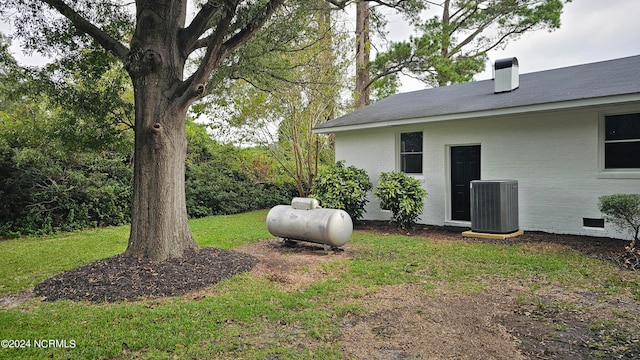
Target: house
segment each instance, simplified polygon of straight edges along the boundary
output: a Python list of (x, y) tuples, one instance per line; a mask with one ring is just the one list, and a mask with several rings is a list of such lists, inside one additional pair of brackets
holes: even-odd
[[(471, 180), (513, 179), (519, 182), (519, 224), (521, 229), (557, 233), (630, 238), (628, 234), (619, 232), (604, 222), (597, 205), (599, 196), (618, 193), (640, 193), (640, 55), (519, 75), (517, 58), (498, 60), (495, 64), (495, 80), (485, 80), (398, 94), (316, 127), (313, 132), (335, 134), (335, 159), (366, 170), (375, 186), (381, 172), (402, 171), (420, 180), (429, 195), (418, 223), (470, 227), (469, 184)], [(375, 198), (371, 195), (364, 219), (377, 220), (389, 219), (389, 211), (381, 210)]]

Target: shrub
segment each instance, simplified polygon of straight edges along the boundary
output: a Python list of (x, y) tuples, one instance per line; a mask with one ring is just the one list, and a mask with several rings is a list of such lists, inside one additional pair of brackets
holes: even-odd
[(188, 164), (186, 172), (186, 196), (187, 210), (189, 217), (194, 218), (215, 215), (226, 215), (267, 208), (280, 204), (289, 203), (295, 192), (295, 187), (291, 184), (252, 183), (244, 173), (225, 168), (218, 164), (209, 161), (196, 164)]
[(364, 208), (368, 201), (366, 197), (368, 191), (372, 189), (372, 184), (366, 172), (353, 166), (344, 167), (344, 161), (339, 161), (334, 165), (321, 169), (313, 181), (313, 195), (320, 203), (322, 207), (341, 209), (348, 213), (352, 219), (357, 220), (363, 217), (364, 212)]
[(392, 215), (391, 221), (395, 223), (398, 227), (405, 228), (413, 226), (418, 217), (422, 214), (424, 205), (424, 200), (428, 195), (421, 185), (420, 181), (403, 173), (395, 172), (383, 172), (380, 176), (377, 188), (374, 195), (380, 200), (380, 206), (391, 211)]
[(22, 234), (39, 234), (101, 226), (120, 225), (130, 221), (131, 176), (132, 170), (125, 155), (113, 153), (96, 154), (92, 153), (81, 153), (68, 156), (61, 154), (46, 155), (33, 149), (11, 149), (11, 153), (0, 155), (0, 167), (6, 169), (0, 177), (0, 236), (18, 236)]
[(601, 196), (599, 199), (599, 208), (602, 213), (605, 214), (605, 219), (613, 224), (622, 231), (628, 231), (632, 233), (634, 237), (629, 248), (634, 249), (640, 232), (640, 194), (616, 194), (614, 195)]

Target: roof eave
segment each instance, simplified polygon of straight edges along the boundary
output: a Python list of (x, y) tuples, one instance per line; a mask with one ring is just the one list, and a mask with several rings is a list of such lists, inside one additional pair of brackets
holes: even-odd
[(398, 119), (367, 123), (341, 126), (317, 128), (312, 129), (312, 133), (317, 134), (321, 134), (388, 127), (395, 126), (415, 125), (416, 124), (467, 119), (521, 114), (526, 113), (566, 110), (586, 107), (636, 102), (640, 102), (640, 93), (632, 93), (630, 94), (625, 94), (601, 97), (563, 101), (547, 103), (495, 109), (491, 109), (462, 113), (456, 113), (404, 119)]

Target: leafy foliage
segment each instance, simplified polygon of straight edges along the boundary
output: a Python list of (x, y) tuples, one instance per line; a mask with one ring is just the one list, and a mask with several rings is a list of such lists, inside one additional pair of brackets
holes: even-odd
[(599, 208), (601, 212), (605, 214), (605, 219), (610, 222), (622, 231), (629, 231), (634, 237), (630, 246), (631, 249), (634, 249), (640, 232), (640, 194), (617, 194), (613, 195), (601, 196), (599, 199)]
[(368, 203), (367, 192), (372, 189), (372, 184), (368, 176), (364, 170), (351, 166), (345, 167), (344, 161), (339, 161), (334, 165), (323, 168), (313, 182), (313, 193), (323, 207), (341, 209), (348, 213), (354, 220), (360, 219), (364, 213), (364, 207)]
[[(100, 76), (90, 76), (92, 63), (87, 61), (85, 70), (73, 74), (54, 71), (60, 77), (58, 85), (43, 74), (52, 68), (40, 71), (20, 68), (6, 49), (2, 48), (2, 57), (8, 60), (0, 75), (3, 84), (0, 93), (0, 163), (0, 236), (16, 236), (22, 234), (33, 234), (92, 227), (124, 224), (130, 220), (131, 176), (130, 152), (133, 142), (132, 133), (118, 121), (101, 121), (123, 110), (121, 114), (126, 117), (128, 106), (121, 98), (127, 90), (122, 86), (123, 79), (114, 73), (106, 71)], [(94, 97), (68, 96), (83, 93), (82, 89), (90, 89)], [(118, 98), (117, 105), (109, 102), (108, 98)], [(117, 84), (118, 92), (106, 84)], [(110, 66), (100, 67), (93, 71), (101, 71)]]
[(380, 201), (380, 206), (384, 209), (389, 209), (392, 213), (392, 221), (399, 227), (404, 228), (411, 227), (422, 213), (424, 205), (424, 200), (427, 196), (426, 192), (422, 187), (420, 181), (403, 173), (395, 172), (383, 172), (380, 176), (378, 184), (374, 194)]
[[(0, 237), (54, 232), (128, 223), (131, 218), (130, 207), (132, 191), (132, 161), (133, 135), (128, 122), (132, 118), (130, 92), (123, 84), (121, 73), (108, 67), (100, 67), (76, 74), (54, 71), (60, 78), (54, 81), (54, 77), (42, 76), (54, 66), (37, 73), (19, 68), (5, 46), (0, 46), (0, 55), (7, 61), (0, 66), (0, 190)], [(210, 139), (205, 129), (191, 121), (186, 121), (186, 134), (189, 143), (187, 167), (187, 193), (188, 213), (193, 217), (217, 214), (226, 214), (267, 207), (280, 203), (287, 203), (292, 196), (294, 186), (289, 183), (273, 180), (277, 176), (267, 161), (260, 157), (265, 151), (236, 149), (232, 146), (221, 146)], [(101, 68), (106, 69), (102, 76), (90, 75)], [(262, 159), (263, 166), (253, 166), (260, 161), (254, 159)]]
[[(125, 224), (130, 221), (130, 214), (132, 167), (129, 154), (115, 151), (90, 151), (76, 152), (68, 151), (53, 134), (52, 128), (60, 128), (64, 131), (64, 119), (47, 119), (41, 113), (37, 121), (26, 118), (10, 124), (8, 115), (0, 118), (0, 221), (0, 236), (18, 236), (22, 234), (38, 234), (94, 227)], [(242, 160), (254, 164), (251, 159), (261, 153), (241, 154), (247, 151), (228, 145), (220, 145), (209, 139), (204, 128), (190, 122), (186, 125), (190, 146), (187, 160), (186, 179), (187, 210), (190, 217), (198, 217), (222, 214), (230, 214), (265, 208), (284, 203), (288, 203), (295, 193), (295, 185), (289, 182), (273, 183), (275, 176), (253, 173), (265, 170), (242, 165)]]
[[(371, 79), (372, 83), (384, 81), (372, 88), (393, 87), (394, 79), (399, 72), (409, 73), (431, 86), (441, 86), (468, 81), (476, 74), (483, 70), (488, 51), (503, 46), (525, 33), (542, 29), (553, 30), (560, 27), (560, 17), (563, 7), (564, 0), (524, 1), (500, 0), (480, 1), (446, 1), (439, 4), (431, 3), (432, 8), (438, 7), (441, 11), (440, 15), (423, 20), (415, 16), (410, 20), (419, 35), (400, 42), (392, 43), (388, 50), (379, 53), (374, 61), (370, 62)], [(386, 76), (393, 79), (383, 81)]]
[[(346, 68), (347, 56), (343, 50), (344, 40), (331, 16), (329, 5), (321, 0), (306, 0), (292, 3), (277, 10), (274, 16), (274, 24), (260, 32), (238, 51), (239, 56), (227, 59), (223, 71), (227, 71), (232, 81), (221, 81), (209, 95), (193, 108), (193, 113), (207, 118), (216, 138), (221, 141), (244, 145), (262, 144), (286, 176), (295, 182), (299, 196), (307, 196), (311, 190), (313, 178), (317, 175), (319, 164), (329, 161), (333, 163), (333, 153), (330, 147), (330, 139), (327, 135), (311, 133), (311, 128), (336, 116), (341, 107), (339, 99), (345, 76), (341, 72)], [(223, 76), (222, 71), (215, 76)]]
[(124, 224), (130, 220), (131, 170), (128, 157), (114, 152), (94, 153), (89, 152), (70, 154), (43, 149), (26, 147), (22, 148), (12, 147), (6, 145), (0, 148), (0, 166), (3, 170), (0, 176), (0, 236), (47, 233), (55, 231)]
[[(187, 210), (190, 217), (195, 218), (213, 215), (232, 214), (271, 207), (278, 204), (289, 203), (291, 198), (295, 195), (295, 185), (290, 182), (277, 182), (269, 167), (270, 163), (263, 163), (264, 159), (259, 151), (244, 150), (230, 145), (219, 144), (209, 138), (205, 128), (190, 121), (187, 124), (187, 134), (189, 141), (186, 170), (186, 192)], [(244, 165), (243, 161), (251, 165)]]

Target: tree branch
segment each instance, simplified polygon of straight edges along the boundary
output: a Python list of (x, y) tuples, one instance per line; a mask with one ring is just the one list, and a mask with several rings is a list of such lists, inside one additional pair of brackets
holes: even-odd
[(260, 15), (252, 21), (249, 21), (245, 28), (241, 30), (224, 43), (224, 47), (227, 52), (232, 52), (251, 38), (266, 22), (280, 5), (284, 4), (284, 0), (271, 0), (263, 9)]
[(508, 32), (503, 35), (492, 45), (485, 49), (483, 52), (487, 52), (490, 51), (500, 45), (504, 40), (510, 36), (515, 35), (521, 34), (527, 31), (528, 31), (534, 27), (534, 24), (531, 24), (519, 30), (513, 30)]
[(94, 39), (103, 47), (112, 53), (123, 62), (126, 62), (129, 54), (129, 49), (118, 41), (94, 25), (69, 6), (62, 0), (40, 0), (59, 12), (62, 15), (70, 21), (79, 31), (86, 34)]
[(283, 4), (285, 0), (271, 0), (264, 7), (255, 18), (248, 21), (244, 28), (238, 31), (226, 41), (225, 40), (229, 35), (232, 19), (237, 16), (238, 1), (232, 1), (232, 4), (227, 3), (224, 9), (225, 13), (221, 15), (221, 20), (213, 34), (205, 39), (198, 40), (193, 44), (199, 46), (203, 41), (207, 40), (207, 50), (202, 62), (192, 76), (184, 82), (181, 88), (181, 93), (185, 101), (190, 101), (197, 96), (201, 95), (205, 92), (202, 88), (208, 77), (221, 61), (240, 46), (248, 41), (267, 21), (279, 6)]
[[(223, 47), (225, 38), (229, 29), (237, 9), (238, 3), (236, 0), (233, 4), (228, 4), (224, 8), (224, 12), (213, 34), (206, 38), (207, 42), (207, 50), (198, 68), (187, 80), (183, 82), (179, 90), (180, 96), (187, 102), (191, 101), (195, 97), (203, 95), (207, 90), (203, 88), (207, 78), (220, 62), (228, 55)], [(199, 39), (196, 43), (203, 41)]]
[[(391, 8), (396, 8), (400, 6), (408, 0), (385, 1), (383, 0), (362, 0), (372, 3), (374, 3)], [(354, 0), (325, 0), (329, 3), (333, 5), (338, 9), (343, 9), (347, 6), (354, 2)], [(436, 5), (440, 5), (439, 4), (428, 1), (426, 3), (431, 3)]]
[(203, 6), (187, 28), (182, 29), (179, 34), (181, 46), (182, 46), (185, 58), (192, 52), (203, 46), (196, 46), (199, 38), (210, 28), (209, 23), (212, 18), (225, 6), (220, 2), (208, 2)]
[(414, 61), (411, 59), (406, 61), (392, 66), (387, 68), (383, 71), (371, 77), (368, 83), (363, 87), (366, 89), (370, 87), (374, 82), (386, 76), (402, 72), (407, 66)]

